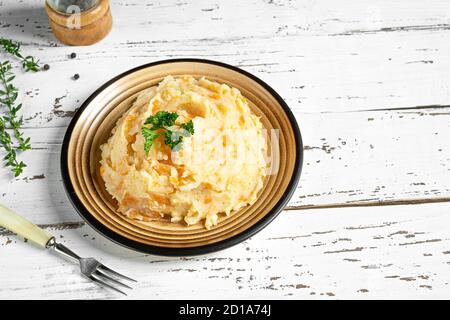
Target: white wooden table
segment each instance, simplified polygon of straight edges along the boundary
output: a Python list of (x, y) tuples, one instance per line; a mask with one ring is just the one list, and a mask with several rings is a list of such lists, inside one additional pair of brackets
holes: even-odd
[[(22, 177), (14, 180), (2, 164), (0, 171), (0, 201), (55, 234), (61, 242), (83, 255), (94, 256), (140, 281), (129, 297), (154, 299), (185, 298), (450, 298), (450, 6), (447, 0), (360, 1), (306, 0), (191, 0), (112, 0), (114, 27), (108, 38), (92, 47), (73, 47), (62, 46), (53, 38), (41, 0), (16, 1), (2, 0), (0, 4), (0, 36), (22, 41), (25, 53), (35, 55), (51, 67), (49, 71), (26, 75), (17, 67), (17, 81), (24, 106), (26, 134), (32, 137), (33, 150), (19, 156), (30, 165)], [(198, 57), (222, 61), (245, 69), (272, 85), (285, 99), (295, 113), (304, 137), (305, 157), (302, 177), (297, 191), (284, 212), (268, 227), (248, 241), (222, 252), (194, 258), (165, 258), (135, 253), (111, 243), (84, 224), (69, 203), (62, 186), (59, 163), (62, 138), (73, 113), (96, 88), (112, 77), (132, 67), (153, 61), (177, 57)], [(81, 278), (76, 267), (0, 229), (0, 298), (12, 299), (21, 298), (122, 298)], [(70, 79), (75, 72), (81, 74), (78, 81)], [(76, 51), (75, 60), (67, 56)]]

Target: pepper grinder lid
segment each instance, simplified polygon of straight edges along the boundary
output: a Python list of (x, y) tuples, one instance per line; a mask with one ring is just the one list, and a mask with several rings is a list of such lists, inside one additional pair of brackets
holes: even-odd
[(83, 12), (88, 10), (96, 6), (101, 1), (97, 0), (46, 0), (47, 4), (54, 10), (61, 13), (65, 14), (70, 13), (74, 10), (79, 10), (79, 12)]

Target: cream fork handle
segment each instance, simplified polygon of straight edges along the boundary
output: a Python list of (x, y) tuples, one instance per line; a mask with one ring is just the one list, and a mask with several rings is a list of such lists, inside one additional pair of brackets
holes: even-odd
[(0, 204), (0, 226), (1, 226), (25, 238), (34, 242), (40, 246), (45, 248), (50, 239), (54, 237), (45, 231), (21, 216), (15, 213), (11, 210)]

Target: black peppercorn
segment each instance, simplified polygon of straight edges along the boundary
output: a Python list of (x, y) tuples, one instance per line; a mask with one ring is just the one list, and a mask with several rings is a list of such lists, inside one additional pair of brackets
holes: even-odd
[(80, 78), (80, 76), (77, 72), (75, 75), (74, 73), (73, 79), (76, 80)]
[(46, 71), (50, 69), (50, 66), (47, 64), (46, 63), (43, 67), (43, 71), (44, 70)]
[(73, 52), (70, 54), (70, 58), (74, 59), (75, 57), (76, 59), (76, 54), (77, 53)]

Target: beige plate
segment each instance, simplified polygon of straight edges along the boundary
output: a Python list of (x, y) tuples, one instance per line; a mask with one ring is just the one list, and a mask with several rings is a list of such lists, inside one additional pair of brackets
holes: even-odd
[[(303, 154), (301, 135), (294, 117), (286, 104), (276, 92), (261, 80), (242, 70), (219, 62), (193, 59), (178, 59), (152, 63), (135, 68), (116, 77), (105, 84), (91, 95), (80, 108), (69, 125), (63, 144), (61, 159), (62, 176), (69, 198), (83, 219), (95, 229), (109, 239), (129, 248), (143, 252), (164, 255), (196, 255), (221, 250), (244, 240), (258, 232), (275, 218), (287, 203), (294, 192), (300, 176)], [(129, 219), (116, 212), (117, 204), (108, 193), (99, 174), (100, 146), (108, 139), (115, 124), (122, 114), (128, 110), (136, 97), (141, 91), (157, 84), (167, 75), (186, 75), (197, 77), (205, 76), (210, 79), (239, 89), (247, 99), (253, 112), (260, 117), (264, 126), (268, 130), (275, 129), (279, 139), (269, 139), (269, 152), (273, 163), (278, 165), (277, 173), (266, 177), (263, 188), (254, 204), (234, 213), (229, 217), (221, 217), (217, 226), (207, 230), (200, 224), (188, 227), (184, 224), (157, 222), (144, 223)]]

